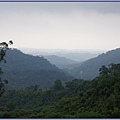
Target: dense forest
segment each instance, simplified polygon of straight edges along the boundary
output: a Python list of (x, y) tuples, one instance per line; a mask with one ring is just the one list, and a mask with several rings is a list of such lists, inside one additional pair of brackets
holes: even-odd
[(111, 64), (108, 66), (103, 65), (99, 70), (99, 76), (91, 80), (75, 79), (71, 81), (66, 82), (64, 86), (61, 81), (62, 80), (56, 80), (53, 85), (50, 89), (46, 90), (39, 89), (39, 85), (34, 85), (26, 88), (22, 90), (9, 90), (4, 93), (0, 98), (0, 117), (3, 118), (119, 118), (120, 116), (120, 68), (120, 64)]

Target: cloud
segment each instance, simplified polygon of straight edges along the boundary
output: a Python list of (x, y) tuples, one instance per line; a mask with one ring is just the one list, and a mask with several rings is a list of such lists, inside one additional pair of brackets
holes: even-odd
[(108, 49), (120, 46), (119, 40), (120, 22), (119, 24), (120, 18), (120, 4), (112, 3), (72, 3), (59, 3), (61, 4), (55, 3), (37, 3), (31, 2), (33, 3), (0, 3), (0, 13), (1, 17), (0, 22), (1, 29), (0, 30), (1, 35), (0, 38), (1, 40), (5, 40), (14, 39), (15, 46), (18, 47), (24, 47), (47, 48), (61, 48), (66, 49), (64, 48), (71, 49)]

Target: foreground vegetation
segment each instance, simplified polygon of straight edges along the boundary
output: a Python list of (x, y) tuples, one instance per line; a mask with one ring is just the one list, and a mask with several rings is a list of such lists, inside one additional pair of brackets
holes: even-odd
[(5, 92), (0, 99), (0, 117), (3, 118), (120, 118), (120, 64), (112, 64), (107, 67), (106, 66), (102, 66), (99, 71), (100, 71), (100, 75), (92, 80), (86, 81), (88, 80), (77, 79), (71, 80), (73, 81), (68, 82), (63, 86), (61, 81), (60, 80), (56, 80), (53, 86), (48, 90), (41, 90), (38, 85), (35, 85), (27, 88), (23, 90), (10, 90)]

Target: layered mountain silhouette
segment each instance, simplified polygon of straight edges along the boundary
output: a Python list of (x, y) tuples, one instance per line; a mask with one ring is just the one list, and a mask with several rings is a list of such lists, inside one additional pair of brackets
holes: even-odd
[(46, 58), (49, 62), (50, 60), (50, 63), (55, 65), (59, 68), (61, 69), (66, 68), (70, 68), (68, 67), (73, 66), (77, 63), (79, 63), (79, 62), (74, 60), (68, 59), (64, 57), (62, 57), (55, 55), (47, 55), (43, 57)]
[[(12, 89), (19, 89), (38, 84), (41, 89), (48, 89), (53, 85), (55, 80), (59, 79), (64, 83), (68, 81), (72, 80), (75, 78), (80, 78), (88, 80), (97, 77), (99, 74), (99, 67), (100, 69), (102, 65), (106, 65), (106, 66), (112, 63), (120, 63), (120, 48), (116, 48), (118, 49), (115, 49), (99, 55), (96, 57), (83, 62), (84, 63), (76, 64), (75, 67), (69, 69), (65, 69), (64, 72), (53, 64), (52, 64), (46, 59), (44, 57), (34, 56), (22, 53), (21, 51), (16, 49), (10, 50), (7, 51), (6, 58), (7, 63), (0, 63), (0, 67), (1, 67), (4, 73), (2, 76), (3, 79), (7, 79), (9, 83), (7, 86), (7, 88)], [(71, 65), (74, 61), (69, 61)], [(66, 60), (64, 57), (63, 60)], [(58, 58), (59, 57), (55, 58), (58, 59)]]
[(6, 59), (7, 63), (0, 63), (0, 67), (1, 67), (4, 73), (1, 77), (7, 79), (9, 83), (7, 87), (11, 89), (19, 89), (38, 84), (41, 89), (46, 89), (50, 88), (53, 84), (55, 80), (59, 79), (64, 83), (69, 80), (71, 80), (74, 78), (71, 76), (66, 74), (61, 70), (54, 65), (53, 65), (46, 59), (44, 57), (34, 56), (22, 53), (20, 50), (14, 49), (12, 50), (8, 50), (6, 55)]
[(77, 78), (88, 79), (93, 79), (93, 78), (98, 76), (99, 74), (99, 67), (100, 69), (102, 65), (106, 65), (106, 66), (112, 63), (120, 63), (120, 48), (119, 48), (112, 50), (105, 53), (101, 54), (94, 58), (90, 59), (86, 61), (81, 64), (77, 64), (77, 67), (75, 67), (71, 69), (67, 69), (64, 71), (66, 71), (70, 74)]

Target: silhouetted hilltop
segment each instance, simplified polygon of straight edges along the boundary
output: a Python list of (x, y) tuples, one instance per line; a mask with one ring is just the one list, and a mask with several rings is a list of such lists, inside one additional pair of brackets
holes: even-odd
[(74, 78), (70, 76), (65, 74), (62, 70), (58, 69), (55, 65), (53, 65), (46, 59), (44, 57), (34, 56), (22, 53), (22, 52), (16, 49), (12, 49), (14, 50), (8, 50), (7, 52), (6, 59), (7, 63), (0, 63), (4, 73), (3, 76), (3, 77), (9, 81), (9, 85), (8, 83), (9, 88), (22, 88), (33, 85), (37, 84), (38, 85), (43, 89), (47, 89), (47, 88), (51, 87), (56, 79), (60, 79), (63, 83), (66, 81), (71, 80)]
[(106, 65), (106, 66), (112, 63), (120, 63), (120, 48), (117, 48), (117, 49), (109, 51), (105, 53), (101, 54), (98, 56), (94, 58), (88, 60), (84, 62), (76, 67), (72, 68), (74, 69), (66, 70), (66, 71), (75, 77), (79, 78), (88, 79), (92, 79), (97, 76), (99, 75), (99, 69), (102, 65)]
[(60, 57), (56, 55), (47, 55), (43, 57), (45, 58), (49, 61), (50, 61), (51, 64), (54, 64), (58, 67), (62, 69), (62, 68), (66, 68), (79, 62), (74, 60), (73, 60), (65, 58), (66, 57)]

